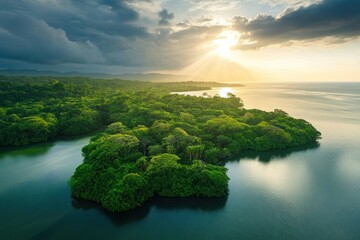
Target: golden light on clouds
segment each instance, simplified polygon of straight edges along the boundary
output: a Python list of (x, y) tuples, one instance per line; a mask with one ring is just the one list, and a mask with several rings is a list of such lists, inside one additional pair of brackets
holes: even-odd
[[(238, 43), (240, 36), (240, 32), (229, 30), (224, 30), (207, 44), (203, 45), (205, 50), (204, 56), (183, 69), (179, 73), (190, 76), (195, 79), (199, 77), (207, 81), (228, 82), (233, 82), (252, 81), (253, 79), (251, 74), (242, 64), (242, 62), (239, 58), (239, 51), (233, 49)], [(227, 93), (224, 92), (225, 97)]]

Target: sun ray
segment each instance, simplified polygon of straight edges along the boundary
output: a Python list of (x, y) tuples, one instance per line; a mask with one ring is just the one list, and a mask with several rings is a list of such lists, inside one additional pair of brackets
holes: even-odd
[(233, 47), (235, 47), (239, 40), (240, 36), (239, 32), (228, 30), (226, 30), (219, 34), (216, 39), (211, 42), (211, 45), (215, 47), (213, 53), (226, 59), (230, 59), (233, 58)]
[(207, 54), (190, 65), (181, 70), (180, 73), (189, 76), (189, 80), (199, 79), (208, 81), (227, 82), (234, 82), (251, 81), (254, 79), (251, 73), (242, 65), (237, 57), (236, 52), (232, 49), (238, 43), (240, 36), (239, 32), (228, 30), (222, 32), (205, 47), (210, 48)]

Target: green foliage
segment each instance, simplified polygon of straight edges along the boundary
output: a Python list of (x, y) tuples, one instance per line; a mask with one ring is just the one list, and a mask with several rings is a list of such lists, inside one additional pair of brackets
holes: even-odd
[(211, 166), (200, 161), (195, 161), (190, 165), (184, 165), (179, 163), (179, 157), (172, 154), (161, 154), (163, 155), (156, 156), (151, 159), (150, 164), (146, 172), (146, 174), (150, 180), (151, 186), (155, 192), (161, 196), (169, 197), (203, 196), (208, 197), (221, 196), (226, 195), (228, 190), (227, 186), (229, 178), (226, 175), (226, 169), (222, 167)]
[(146, 155), (147, 151), (149, 145), (155, 142), (155, 141), (151, 135), (150, 136), (150, 132), (149, 128), (143, 125), (139, 125), (139, 126), (133, 128), (132, 131), (134, 135), (138, 138), (140, 142), (141, 148), (143, 154)]
[(122, 123), (120, 122), (117, 122), (110, 124), (107, 128), (105, 132), (109, 134), (115, 134), (119, 133), (124, 134), (129, 133), (129, 129)]
[(130, 161), (137, 157), (142, 155), (138, 152), (139, 140), (135, 136), (124, 134), (115, 134), (113, 135), (105, 135), (93, 142), (83, 148), (83, 152), (85, 157), (85, 161), (92, 161), (101, 160), (105, 164), (111, 164), (115, 161), (121, 160), (122, 161)]
[[(77, 197), (94, 201), (101, 203), (105, 208), (111, 211), (126, 211), (140, 206), (144, 202), (155, 194), (166, 197), (177, 197), (198, 196), (213, 197), (226, 195), (228, 190), (227, 185), (229, 179), (226, 175), (226, 169), (208, 164), (201, 161), (194, 161), (189, 165), (180, 164), (180, 159), (177, 155), (166, 153), (154, 156), (149, 162), (145, 157), (141, 157), (137, 160), (128, 161), (128, 159), (136, 150), (139, 140), (134, 136), (116, 133), (112, 135), (102, 134), (92, 140), (88, 145), (83, 148), (83, 153), (85, 158), (85, 162), (77, 168), (74, 174), (69, 181), (73, 195)], [(195, 152), (202, 151), (203, 145), (192, 146)], [(180, 130), (176, 130), (183, 135), (187, 135)]]
[(195, 144), (200, 143), (200, 139), (197, 137), (189, 135), (186, 131), (180, 128), (175, 128), (168, 136), (164, 137), (162, 142), (166, 149), (169, 153), (177, 154), (181, 157), (183, 158), (186, 154), (186, 152), (187, 146)]
[(212, 83), (188, 83), (166, 84), (80, 78), (38, 78), (0, 77), (0, 146), (23, 145), (44, 141), (59, 135), (78, 135), (108, 126), (103, 133), (93, 137), (88, 145), (83, 148), (84, 163), (78, 167), (69, 182), (74, 196), (98, 202), (111, 211), (125, 211), (139, 206), (154, 194), (169, 197), (205, 196), (209, 197), (227, 195), (227, 182), (226, 169), (215, 165), (221, 164), (245, 150), (264, 151), (302, 145), (315, 142), (321, 134), (309, 123), (304, 120), (293, 118), (283, 111), (277, 109), (272, 112), (244, 109), (241, 99), (230, 93), (227, 98), (204, 95), (200, 97), (169, 94), (173, 91), (207, 89)]
[(32, 116), (21, 118), (16, 119), (14, 122), (10, 123), (3, 122), (3, 126), (0, 131), (2, 140), (2, 143), (7, 143), (3, 145), (16, 145), (14, 146), (22, 145), (26, 145), (30, 143), (33, 143), (45, 141), (52, 137), (56, 135), (56, 128), (57, 120), (50, 113), (44, 117), (38, 116)]
[(100, 117), (98, 112), (94, 110), (88, 109), (77, 109), (70, 111), (61, 113), (59, 117), (59, 123), (60, 133), (66, 135), (77, 135), (91, 131), (99, 128), (101, 124), (100, 123)]
[(149, 183), (144, 177), (137, 173), (129, 173), (124, 176), (122, 180), (113, 187), (105, 196), (102, 201), (103, 206), (107, 209), (111, 211), (126, 211), (140, 206), (153, 195), (153, 194), (149, 188)]
[(165, 148), (163, 147), (161, 146), (163, 145), (157, 144), (155, 145), (149, 146), (148, 149), (149, 155), (152, 156), (160, 154), (165, 152)]

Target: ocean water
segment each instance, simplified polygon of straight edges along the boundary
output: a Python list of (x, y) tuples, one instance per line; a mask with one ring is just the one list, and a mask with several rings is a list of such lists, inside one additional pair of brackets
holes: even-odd
[[(0, 154), (0, 239), (194, 239), (328, 239), (360, 239), (360, 83), (308, 83), (282, 84), (250, 84), (244, 87), (232, 88), (215, 88), (206, 92), (210, 95), (226, 96), (228, 91), (242, 98), (246, 108), (257, 108), (270, 111), (276, 108), (282, 109), (294, 117), (308, 119), (322, 134), (322, 138), (317, 145), (280, 151), (273, 151), (260, 153), (250, 152), (243, 153), (241, 157), (227, 163), (230, 192), (226, 198), (204, 199), (193, 198), (185, 199), (170, 199), (154, 198), (142, 207), (126, 213), (110, 213), (93, 203), (72, 199), (67, 182), (77, 166), (82, 162), (81, 149), (89, 140), (90, 136), (67, 140), (61, 140), (10, 150), (3, 150)], [(182, 93), (200, 96), (204, 91)]]

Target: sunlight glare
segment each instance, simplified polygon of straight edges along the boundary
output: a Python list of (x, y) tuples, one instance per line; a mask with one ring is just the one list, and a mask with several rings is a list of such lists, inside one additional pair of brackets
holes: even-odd
[(215, 46), (215, 48), (214, 53), (218, 55), (227, 59), (228, 59), (232, 57), (232, 48), (237, 44), (240, 37), (239, 33), (235, 31), (227, 30), (228, 31), (224, 31), (219, 35), (218, 35), (216, 39), (212, 41), (211, 45)]
[(233, 94), (235, 92), (234, 89), (233, 89), (229, 87), (226, 87), (219, 89), (219, 93), (218, 93), (220, 97), (226, 98), (228, 97), (228, 93), (232, 93)]

